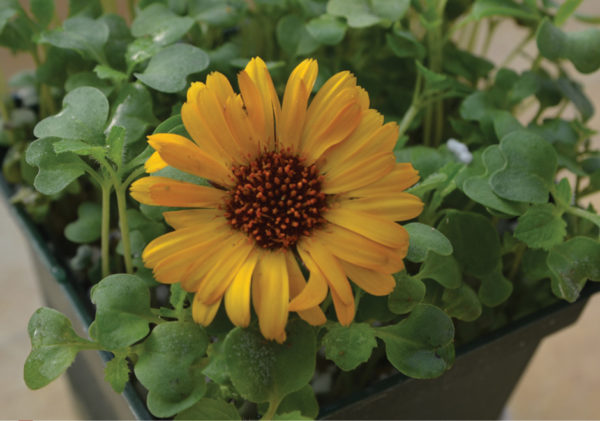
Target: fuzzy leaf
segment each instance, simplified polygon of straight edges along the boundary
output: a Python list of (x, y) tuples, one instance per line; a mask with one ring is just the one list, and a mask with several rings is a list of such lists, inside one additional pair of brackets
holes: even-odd
[(83, 202), (78, 209), (78, 219), (75, 221), (67, 225), (64, 233), (66, 238), (75, 243), (89, 243), (95, 241), (100, 238), (101, 230), (101, 220), (102, 212), (100, 204), (89, 202)]
[(126, 385), (129, 380), (129, 366), (125, 355), (119, 354), (113, 357), (106, 365), (105, 370), (105, 379), (111, 386), (115, 392), (121, 394), (124, 390)]
[[(388, 307), (391, 312), (397, 314), (406, 314), (413, 310), (423, 299), (425, 297), (426, 289), (425, 284), (418, 278), (409, 276), (405, 270), (394, 275), (396, 282), (396, 287), (388, 297)], [(432, 252), (429, 256), (433, 255)]]
[(170, 10), (164, 5), (159, 3), (153, 3), (138, 13), (133, 22), (131, 28), (132, 34), (137, 38), (145, 36), (149, 36), (154, 44), (163, 45), (168, 45), (182, 38), (191, 28), (195, 22), (190, 16), (178, 16)]
[(349, 371), (355, 369), (356, 367), (370, 358), (372, 351), (377, 345), (375, 337), (375, 331), (367, 323), (353, 323), (348, 326), (342, 326), (338, 324), (331, 325), (322, 340), (322, 344), (325, 348), (326, 358), (335, 362), (338, 367), (345, 371)]
[(64, 21), (63, 26), (48, 32), (44, 33), (40, 36), (40, 43), (46, 43), (61, 48), (75, 50), (85, 58), (88, 58), (100, 63), (106, 63), (103, 48), (107, 41), (109, 36), (109, 29), (106, 23), (100, 20), (96, 20), (83, 16), (75, 16)]
[(432, 251), (438, 254), (447, 256), (453, 253), (452, 245), (448, 239), (440, 232), (433, 227), (423, 224), (414, 222), (404, 225), (404, 228), (408, 231), (410, 239), (408, 253), (406, 258), (411, 261), (416, 262), (423, 262), (426, 258), (429, 251)]
[(206, 398), (201, 398), (195, 405), (179, 413), (175, 417), (175, 421), (190, 420), (241, 420), (240, 415), (234, 405), (221, 400)]
[(517, 226), (514, 233), (515, 237), (524, 242), (531, 248), (541, 248), (548, 250), (554, 246), (562, 242), (566, 234), (566, 224), (556, 206), (550, 203), (532, 206), (526, 213), (519, 217)]

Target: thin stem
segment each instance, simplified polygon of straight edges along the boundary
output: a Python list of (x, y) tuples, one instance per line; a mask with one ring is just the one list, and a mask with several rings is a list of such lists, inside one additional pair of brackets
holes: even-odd
[(490, 19), (488, 22), (488, 29), (481, 53), (481, 56), (485, 57), (487, 54), (489, 50), (493, 36), (497, 27), (498, 23), (496, 20)]
[(532, 40), (535, 35), (535, 32), (530, 32), (509, 54), (503, 61), (499, 66), (499, 68), (506, 67), (520, 54), (525, 46)]
[(125, 180), (122, 184), (122, 186), (126, 189), (137, 177), (145, 172), (145, 168), (142, 166), (132, 172)]
[(127, 0), (127, 4), (128, 12), (130, 19), (130, 21), (133, 21), (135, 17), (135, 0)]
[(270, 403), (269, 401), (269, 405), (268, 409), (261, 419), (262, 420), (272, 420), (276, 414), (277, 409), (280, 403), (280, 401), (271, 401)]
[(566, 212), (576, 216), (578, 216), (591, 222), (600, 228), (600, 215), (595, 214), (586, 210), (574, 206), (570, 206), (566, 208)]
[(515, 257), (509, 274), (508, 277), (511, 282), (513, 281), (517, 273), (521, 263), (524, 253), (526, 249), (526, 245), (523, 243), (519, 243), (517, 247), (517, 249), (515, 253)]
[[(8, 94), (8, 90), (6, 87), (6, 80), (2, 71), (2, 69), (0, 66), (0, 116), (4, 125), (7, 125), (10, 120), (10, 117), (4, 101)], [(14, 136), (12, 131), (7, 129), (6, 132), (10, 140), (10, 144), (14, 144)]]
[(126, 272), (131, 274), (133, 271), (133, 267), (131, 251), (131, 247), (127, 217), (126, 196), (126, 186), (120, 185), (115, 185), (115, 192), (116, 194), (120, 228), (121, 234)]
[(473, 27), (469, 41), (467, 47), (468, 52), (472, 52), (475, 46), (476, 40), (477, 42), (477, 37), (481, 23), (481, 21), (477, 21)]
[(108, 183), (101, 183), (102, 197), (102, 209), (101, 232), (101, 257), (102, 277), (104, 278), (110, 274), (109, 248), (110, 224), (110, 195), (112, 186)]

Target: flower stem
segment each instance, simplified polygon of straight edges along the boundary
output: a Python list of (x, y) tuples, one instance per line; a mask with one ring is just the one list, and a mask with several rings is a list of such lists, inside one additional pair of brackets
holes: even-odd
[(268, 409), (261, 419), (262, 420), (272, 420), (276, 414), (277, 409), (280, 403), (280, 401), (271, 401), (270, 400)]
[(131, 251), (131, 247), (127, 217), (126, 196), (126, 185), (115, 185), (115, 191), (117, 199), (117, 203), (119, 219), (119, 223), (121, 234), (126, 272), (130, 274), (133, 273), (133, 267)]
[(578, 216), (591, 222), (600, 228), (600, 215), (591, 212), (574, 206), (570, 206), (566, 208), (566, 212), (576, 216)]
[(101, 184), (102, 198), (102, 209), (101, 232), (101, 257), (102, 277), (104, 278), (110, 274), (109, 247), (110, 225), (110, 201), (111, 185), (105, 182)]

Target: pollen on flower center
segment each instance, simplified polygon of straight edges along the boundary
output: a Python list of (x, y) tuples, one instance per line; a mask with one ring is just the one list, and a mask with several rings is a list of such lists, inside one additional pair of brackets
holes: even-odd
[(265, 152), (248, 165), (233, 167), (233, 173), (237, 180), (236, 186), (232, 188), (225, 204), (225, 216), (233, 227), (245, 233), (261, 247), (267, 249), (289, 248), (296, 244), (301, 237), (310, 235), (311, 231), (326, 222), (322, 215), (327, 208), (327, 196), (321, 192), (322, 177), (315, 165), (305, 166), (299, 157), (283, 152)]

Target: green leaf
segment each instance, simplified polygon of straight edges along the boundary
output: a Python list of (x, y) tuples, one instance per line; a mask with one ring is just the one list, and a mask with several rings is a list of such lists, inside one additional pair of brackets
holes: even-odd
[(550, 203), (532, 206), (526, 213), (519, 217), (517, 226), (514, 233), (515, 237), (525, 243), (532, 248), (541, 248), (548, 250), (554, 246), (561, 243), (566, 235), (566, 224), (561, 215), (562, 214), (556, 206)]
[(574, 82), (564, 77), (560, 77), (557, 81), (557, 86), (562, 95), (573, 103), (581, 115), (584, 121), (586, 121), (591, 118), (594, 112), (594, 108), (593, 105), (583, 92), (580, 86)]
[(91, 202), (85, 202), (80, 204), (77, 212), (79, 216), (77, 220), (67, 225), (64, 233), (66, 238), (75, 243), (89, 243), (95, 241), (100, 238), (102, 210), (100, 204)]
[(28, 331), (32, 346), (32, 350), (25, 363), (24, 372), (25, 382), (30, 389), (38, 389), (45, 386), (67, 370), (74, 360), (79, 350), (89, 346), (90, 342), (80, 337), (74, 332), (71, 323), (67, 317), (55, 310), (43, 307), (37, 310), (32, 316), (28, 325)]
[(51, 21), (54, 16), (54, 10), (55, 8), (53, 0), (30, 0), (30, 8), (32, 13), (35, 17), (38, 23), (45, 29)]
[(554, 24), (561, 27), (576, 10), (582, 2), (584, 0), (566, 0), (561, 4), (554, 17)]
[(340, 16), (346, 18), (349, 26), (355, 28), (362, 28), (374, 25), (381, 21), (381, 17), (377, 15), (372, 11), (368, 0), (329, 0), (327, 4), (327, 13), (334, 16)]
[(410, 6), (411, 0), (371, 0), (371, 7), (373, 12), (378, 16), (382, 18), (393, 22), (403, 18), (408, 10)]
[(242, 12), (245, 12), (246, 6), (246, 2), (234, 1), (212, 0), (195, 0), (189, 2), (189, 15), (194, 17), (199, 23), (223, 27), (229, 26), (233, 26), (240, 22), (240, 17)]
[(105, 22), (100, 20), (96, 20), (83, 16), (77, 16), (65, 20), (62, 27), (41, 34), (39, 42), (49, 44), (61, 48), (75, 50), (85, 58), (93, 60), (97, 62), (106, 64), (106, 60), (103, 49), (109, 37), (109, 29)]
[(546, 264), (548, 252), (541, 249), (533, 250), (535, 249), (526, 249), (523, 256), (521, 266), (522, 280), (530, 284), (546, 278), (550, 278), (551, 274), (547, 264)]
[(29, 165), (39, 167), (39, 171), (34, 180), (34, 187), (40, 192), (47, 195), (55, 194), (61, 191), (85, 172), (85, 164), (78, 156), (72, 153), (62, 153), (57, 155), (54, 150), (53, 145), (60, 139), (48, 137), (45, 137), (32, 142), (29, 146), (26, 152), (26, 160)]
[(149, 59), (159, 52), (162, 48), (160, 45), (156, 44), (149, 38), (138, 38), (128, 45), (127, 48), (125, 58), (129, 73), (133, 70), (136, 64), (141, 63)]
[(196, 366), (204, 356), (210, 340), (202, 327), (194, 322), (171, 322), (158, 325), (144, 342), (139, 353), (139, 358), (134, 368), (135, 374), (139, 380), (149, 391), (147, 402), (148, 408), (153, 415), (163, 418), (170, 417), (179, 412), (190, 408), (205, 394), (206, 384), (200, 368)]
[(451, 367), (454, 360), (454, 349), (453, 345), (454, 327), (451, 320), (443, 311), (436, 307), (428, 304), (419, 304), (410, 314), (407, 318), (394, 325), (376, 328), (376, 335), (385, 342), (387, 358), (396, 369), (408, 376), (421, 379), (433, 378), (439, 376)]
[(430, 250), (438, 254), (446, 256), (452, 254), (453, 249), (451, 243), (444, 235), (433, 227), (415, 222), (404, 225), (404, 228), (408, 231), (410, 240), (408, 253), (406, 257), (409, 260), (415, 262), (424, 262)]
[(55, 115), (46, 118), (38, 123), (34, 129), (34, 135), (39, 138), (44, 137), (54, 137), (83, 140), (89, 143), (98, 145), (104, 143), (104, 139), (103, 132), (109, 109), (108, 101), (101, 91), (92, 87), (80, 87), (69, 92), (63, 99), (63, 107), (62, 111)]
[(208, 398), (201, 398), (195, 405), (179, 413), (175, 417), (175, 421), (190, 420), (241, 420), (241, 417), (234, 405), (221, 400)]
[[(396, 314), (406, 314), (412, 311), (418, 304), (422, 302), (425, 296), (426, 290), (425, 284), (418, 278), (409, 276), (406, 271), (402, 271), (393, 275), (396, 281), (396, 287), (388, 297), (387, 303), (390, 311)], [(430, 256), (434, 254), (431, 252)]]
[(293, 14), (285, 16), (278, 21), (276, 31), (277, 40), (282, 49), (291, 57), (295, 57), (301, 55), (306, 55), (315, 51), (319, 46), (318, 41), (313, 38), (305, 26), (304, 21), (301, 17)]
[(224, 351), (232, 382), (238, 392), (246, 399), (253, 402), (279, 402), (287, 395), (300, 389), (310, 381), (314, 373), (315, 368), (316, 340), (314, 330), (304, 322), (297, 320), (291, 320), (287, 326), (287, 341), (283, 344), (278, 344), (272, 341), (265, 340), (259, 331), (254, 328), (242, 329), (238, 327), (232, 330), (225, 339)]
[(152, 98), (148, 90), (141, 83), (133, 83), (125, 86), (119, 93), (112, 106), (112, 111), (106, 131), (107, 132), (115, 126), (119, 126), (125, 129), (124, 145), (129, 145), (141, 139), (147, 132), (149, 128), (157, 123), (156, 117), (154, 116), (152, 106)]
[(96, 65), (93, 71), (98, 77), (98, 78), (103, 80), (107, 79), (113, 81), (113, 83), (118, 84), (127, 80), (128, 79), (128, 75), (122, 72), (105, 65)]
[(498, 139), (501, 139), (508, 134), (514, 131), (521, 130), (524, 128), (519, 121), (509, 112), (505, 110), (498, 110), (493, 113), (493, 121), (494, 129)]
[(312, 420), (314, 418), (304, 417), (300, 411), (296, 410), (296, 411), (285, 413), (276, 413), (272, 420), (285, 421), (308, 420)]
[(386, 39), (387, 45), (396, 56), (401, 58), (414, 57), (418, 60), (424, 60), (426, 53), (426, 48), (415, 38), (413, 34), (407, 31), (393, 31), (395, 32), (386, 34)]
[(500, 141), (500, 149), (506, 160), (506, 166), (492, 174), (490, 181), (493, 191), (502, 198), (519, 202), (544, 203), (548, 201), (548, 192), (553, 183), (557, 167), (557, 157), (554, 148), (546, 141), (530, 131), (523, 130), (509, 133)]
[(319, 411), (319, 405), (314, 392), (310, 385), (306, 385), (300, 389), (286, 396), (278, 407), (276, 412), (279, 414), (291, 413), (298, 410), (302, 416), (312, 420), (317, 418)]
[(470, 286), (463, 282), (458, 288), (450, 289), (445, 289), (442, 295), (443, 309), (449, 316), (465, 321), (473, 321), (478, 319), (482, 312), (482, 306), (477, 294)]
[(345, 371), (351, 371), (370, 358), (372, 351), (377, 345), (375, 337), (375, 332), (371, 326), (365, 323), (353, 323), (348, 326), (344, 326), (337, 324), (333, 324), (327, 327), (328, 330), (322, 340), (322, 344), (325, 348), (325, 354), (326, 358), (332, 361), (341, 369)]
[(168, 45), (182, 38), (191, 28), (195, 22), (190, 16), (178, 16), (170, 10), (164, 5), (159, 3), (154, 3), (143, 9), (135, 18), (131, 26), (131, 32), (137, 38), (145, 36), (149, 36), (154, 44), (161, 45)]
[(341, 42), (345, 36), (347, 25), (335, 17), (325, 14), (323, 14), (309, 21), (306, 25), (306, 29), (311, 36), (319, 43), (327, 45), (335, 45)]
[(65, 90), (68, 92), (78, 88), (87, 86), (96, 88), (100, 90), (104, 95), (108, 97), (114, 89), (108, 82), (99, 78), (93, 71), (89, 71), (75, 73), (69, 76), (65, 83)]
[(461, 265), (465, 273), (481, 278), (496, 270), (500, 262), (500, 242), (497, 231), (488, 218), (479, 214), (450, 210), (440, 223), (439, 230), (447, 236), (454, 248), (454, 256)]
[(108, 156), (111, 161), (117, 165), (117, 168), (120, 168), (123, 162), (123, 158), (125, 138), (126, 130), (122, 127), (116, 125), (112, 125), (107, 136), (106, 141), (108, 148)]
[(562, 178), (556, 186), (556, 192), (552, 194), (555, 195), (555, 198), (559, 205), (570, 205), (573, 200), (573, 194), (568, 178)]
[(537, 20), (538, 16), (535, 10), (529, 9), (526, 5), (520, 4), (512, 0), (476, 0), (473, 7), (472, 12), (471, 12), (475, 19), (479, 20), (486, 17), (499, 15), (500, 16), (508, 16), (520, 19), (529, 20)]
[(93, 287), (91, 293), (91, 300), (96, 306), (96, 325), (98, 341), (109, 350), (120, 349), (130, 345), (145, 337), (149, 331), (149, 322), (156, 320), (150, 308), (150, 294), (145, 282), (136, 276), (124, 274), (115, 274), (105, 278)]
[(19, 5), (15, 2), (17, 4), (11, 5), (10, 3), (1, 5), (4, 6), (0, 10), (0, 34), (1, 34), (5, 26), (12, 18), (18, 14)]
[(224, 341), (218, 341), (210, 344), (207, 351), (209, 359), (208, 365), (204, 368), (203, 373), (214, 382), (220, 384), (229, 384), (229, 372), (225, 354), (223, 350), (224, 348)]
[(494, 307), (499, 305), (506, 301), (510, 296), (513, 290), (513, 286), (511, 282), (506, 279), (502, 274), (501, 270), (499, 268), (494, 271), (481, 277), (482, 282), (478, 292), (479, 298), (483, 304), (489, 307)]
[(452, 256), (443, 256), (436, 253), (429, 253), (418, 275), (419, 279), (432, 279), (434, 280), (446, 288), (457, 288), (460, 286), (462, 279), (462, 275), (457, 260)]
[(568, 301), (573, 302), (577, 299), (587, 280), (600, 282), (600, 243), (590, 238), (579, 236), (573, 238), (562, 244), (557, 245), (550, 250), (546, 262), (551, 271), (552, 289), (555, 295)]
[(126, 358), (126, 354), (117, 354), (106, 364), (105, 371), (105, 379), (111, 386), (115, 392), (121, 394), (124, 390), (126, 385), (129, 380), (129, 366)]
[(56, 154), (60, 154), (68, 152), (71, 152), (77, 155), (84, 156), (88, 156), (92, 157), (96, 159), (102, 159), (106, 155), (106, 151), (104, 147), (100, 146), (92, 146), (82, 141), (74, 139), (61, 139), (53, 144), (53, 147)]
[(143, 83), (152, 88), (161, 92), (170, 93), (178, 92), (182, 90), (186, 87), (187, 83), (186, 79), (188, 75), (202, 71), (208, 66), (209, 62), (208, 55), (202, 50), (196, 47), (186, 44), (176, 44), (165, 48), (152, 57), (148, 66), (143, 73), (135, 73), (135, 76)]

